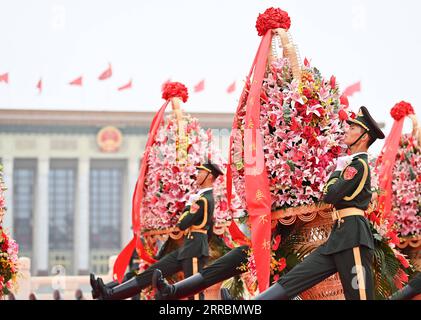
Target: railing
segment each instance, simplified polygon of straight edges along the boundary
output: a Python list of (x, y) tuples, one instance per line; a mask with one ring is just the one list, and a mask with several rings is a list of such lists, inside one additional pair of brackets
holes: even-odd
[[(55, 250), (50, 250), (49, 253), (49, 270), (54, 270), (58, 266), (63, 266), (66, 271), (66, 273), (72, 273), (73, 271), (73, 262), (72, 264), (73, 256), (73, 252), (68, 250), (59, 250), (61, 251)], [(51, 272), (54, 273), (56, 272)]]
[[(80, 289), (85, 300), (92, 300), (90, 281), (89, 283), (89, 276), (67, 276), (60, 270), (65, 270), (64, 266), (56, 266), (57, 275), (51, 276), (31, 276), (31, 260), (26, 257), (21, 257), (19, 260), (19, 267), (20, 275), (18, 278), (18, 289), (14, 297), (19, 300), (28, 300), (31, 294), (34, 294), (37, 299), (42, 300), (53, 300), (55, 291), (60, 293), (61, 299), (66, 300), (76, 300), (76, 292)], [(103, 279), (105, 283), (111, 281), (113, 266), (117, 256), (111, 256), (108, 260), (108, 264), (107, 269), (109, 270), (108, 274), (98, 275)]]
[(90, 269), (92, 273), (97, 274), (106, 274), (110, 272), (109, 263), (109, 258), (118, 253), (119, 250), (105, 250), (91, 249), (90, 252)]
[[(55, 266), (59, 274), (52, 276), (31, 276), (30, 267), (31, 269), (31, 260), (26, 257), (21, 257), (19, 260), (19, 269), (20, 275), (18, 279), (18, 290), (14, 295), (17, 300), (29, 300), (31, 295), (35, 296), (37, 300), (56, 300), (55, 293), (59, 292), (62, 300), (76, 300), (77, 291), (80, 290), (83, 295), (84, 300), (92, 300), (91, 289), (89, 278), (89, 276), (67, 276), (59, 270), (65, 270), (63, 266)], [(212, 286), (204, 291), (206, 300), (213, 299), (220, 299), (219, 291), (221, 286), (221, 282)], [(110, 282), (112, 278), (112, 270), (117, 256), (115, 255), (108, 258), (108, 274), (96, 275), (101, 277), (104, 281), (104, 283)]]

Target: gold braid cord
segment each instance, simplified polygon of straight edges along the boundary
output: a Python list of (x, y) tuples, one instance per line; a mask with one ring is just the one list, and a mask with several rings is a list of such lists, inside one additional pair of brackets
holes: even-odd
[[(143, 232), (142, 235), (149, 245), (154, 246), (158, 240), (162, 241), (166, 241), (169, 237), (175, 240), (178, 240), (182, 238), (185, 232), (176, 227), (166, 229), (158, 230), (151, 230)], [(221, 235), (228, 232), (228, 228), (231, 222), (227, 222), (227, 223), (215, 225), (213, 227), (213, 233), (217, 235)]]
[(188, 139), (186, 133), (186, 126), (182, 111), (180, 107), (181, 99), (177, 98), (171, 98), (172, 107), (177, 120), (178, 128), (177, 152), (177, 162), (181, 164), (186, 164), (187, 159), (187, 155)]

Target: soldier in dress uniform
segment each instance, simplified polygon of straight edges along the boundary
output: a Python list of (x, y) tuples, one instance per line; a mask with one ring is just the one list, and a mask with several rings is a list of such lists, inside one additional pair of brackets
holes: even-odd
[[(104, 284), (101, 278), (96, 279), (100, 294), (99, 298), (105, 300), (110, 300), (125, 299), (133, 296), (141, 292), (141, 290), (151, 285), (153, 270), (159, 268), (165, 277), (170, 276), (182, 270), (186, 278), (202, 270), (206, 262), (209, 255), (208, 235), (212, 233), (214, 202), (212, 187), (214, 182), (218, 176), (223, 174), (222, 170), (215, 164), (211, 163), (207, 163), (196, 167), (198, 171), (196, 182), (200, 190), (196, 194), (191, 195), (184, 210), (178, 222), (177, 227), (184, 232), (184, 241), (183, 246), (167, 255), (152, 265), (145, 271), (136, 275), (127, 281), (119, 285), (111, 287)], [(197, 297), (189, 297), (192, 299)]]
[[(294, 297), (337, 272), (339, 273), (346, 299), (374, 299), (374, 291), (372, 273), (372, 251), (374, 247), (374, 242), (368, 221), (364, 216), (364, 212), (368, 207), (371, 197), (370, 172), (367, 151), (369, 146), (377, 139), (383, 139), (384, 135), (365, 107), (361, 107), (356, 119), (347, 120), (350, 126), (346, 132), (344, 141), (352, 155), (339, 158), (336, 169), (329, 178), (324, 190), (324, 202), (332, 204), (334, 209), (332, 218), (335, 222), (329, 239), (277, 282), (256, 298), (261, 300), (284, 299), (290, 299)], [(157, 299), (176, 299), (205, 288), (232, 276), (241, 273), (236, 267), (248, 260), (245, 252), (248, 246), (236, 248), (207, 267), (201, 273), (170, 286), (160, 277), (159, 270), (154, 271), (154, 285), (157, 290)], [(230, 299), (228, 289), (222, 289), (222, 298)]]
[(335, 222), (330, 235), (326, 243), (320, 246), (300, 263), (268, 289), (255, 298), (258, 300), (286, 300), (294, 297), (334, 274), (338, 272), (343, 287), (345, 298), (349, 300), (359, 300), (374, 299), (374, 287), (372, 272), (374, 242), (369, 223), (363, 213), (367, 210), (372, 196), (367, 149), (377, 139), (383, 139), (385, 136), (365, 107), (361, 107), (355, 119), (348, 120), (349, 126), (344, 137), (344, 142), (348, 147), (350, 155), (338, 159), (336, 170), (331, 174), (325, 187), (323, 201), (333, 205), (334, 209), (332, 217)]

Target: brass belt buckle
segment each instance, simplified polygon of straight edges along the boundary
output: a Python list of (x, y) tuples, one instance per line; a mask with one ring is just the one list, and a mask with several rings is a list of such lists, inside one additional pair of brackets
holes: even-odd
[(338, 228), (340, 228), (341, 224), (342, 223), (344, 222), (343, 218), (342, 220), (340, 214), (338, 210), (334, 209), (334, 214), (337, 220)]

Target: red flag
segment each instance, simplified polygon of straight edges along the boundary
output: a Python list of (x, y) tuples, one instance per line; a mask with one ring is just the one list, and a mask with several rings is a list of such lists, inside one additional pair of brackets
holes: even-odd
[(349, 97), (353, 95), (354, 93), (362, 91), (361, 90), (361, 83), (360, 81), (356, 83), (349, 86), (344, 90), (343, 95)]
[(236, 82), (234, 81), (233, 83), (228, 86), (227, 91), (228, 94), (233, 93), (236, 89)]
[(82, 76), (79, 77), (70, 82), (69, 85), (73, 85), (82, 86)]
[(42, 91), (42, 78), (40, 78), (36, 86), (36, 87), (38, 90), (40, 94)]
[(109, 65), (107, 69), (101, 73), (101, 75), (97, 78), (100, 80), (105, 80), (111, 77), (112, 75), (112, 68), (110, 62)]
[(0, 82), (3, 82), (8, 83), (9, 79), (8, 77), (8, 73), (7, 73), (0, 75)]
[(202, 80), (194, 86), (194, 92), (199, 92), (204, 90), (205, 85), (205, 81), (204, 79)]
[(132, 81), (131, 79), (128, 83), (118, 88), (118, 91), (122, 91), (124, 90), (131, 89), (132, 87)]

